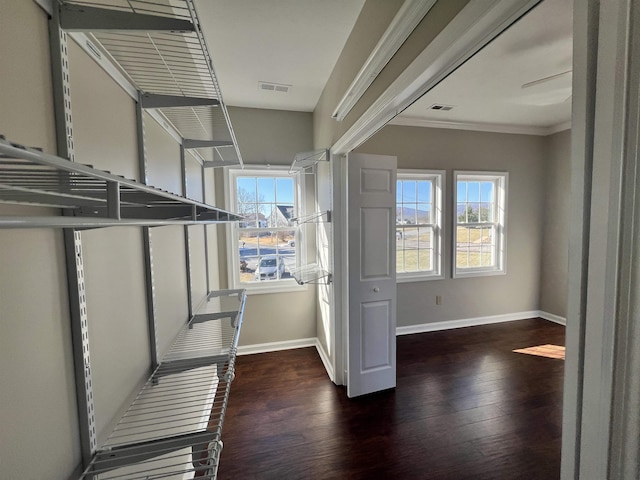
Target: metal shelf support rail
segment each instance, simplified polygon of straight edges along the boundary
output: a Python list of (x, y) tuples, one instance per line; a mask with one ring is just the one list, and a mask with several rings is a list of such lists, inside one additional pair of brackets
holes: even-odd
[[(76, 397), (78, 404), (78, 416), (83, 467), (89, 463), (97, 448), (97, 439), (95, 413), (93, 396), (87, 308), (84, 278), (84, 268), (81, 233), (67, 227), (63, 232), (71, 325), (71, 340), (73, 353)], [(57, 145), (57, 153), (71, 163), (75, 161), (70, 88), (67, 35), (60, 27), (59, 11), (54, 8), (49, 23), (49, 37), (52, 72), (52, 87)], [(69, 179), (63, 176), (60, 181), (66, 190), (69, 186)]]
[(68, 209), (75, 216), (55, 217), (0, 217), (0, 227), (34, 227), (45, 226), (74, 228), (125, 225), (151, 225), (213, 223), (237, 221), (241, 219), (239, 215), (122, 177), (36, 150), (9, 142), (0, 136), (0, 202), (43, 205)]
[(226, 290), (209, 293), (205, 304), (182, 329), (160, 364), (138, 394), (83, 474), (82, 479), (137, 478), (172, 478), (179, 473), (198, 472), (200, 478), (215, 478), (222, 445), (221, 435), (231, 384), (233, 380), (238, 341), (246, 298), (245, 290)]

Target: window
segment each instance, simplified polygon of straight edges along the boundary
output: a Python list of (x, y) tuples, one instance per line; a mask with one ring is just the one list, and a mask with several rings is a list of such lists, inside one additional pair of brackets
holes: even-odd
[(233, 268), (230, 273), (234, 285), (257, 290), (274, 291), (288, 286), (299, 288), (291, 275), (291, 269), (299, 264), (298, 260), (301, 242), (301, 232), (292, 220), (298, 216), (298, 199), (301, 198), (297, 177), (288, 175), (287, 170), (271, 167), (267, 170), (259, 170), (248, 167), (243, 170), (229, 170), (230, 199), (230, 208), (244, 217), (244, 220), (232, 225), (229, 243)]
[(396, 272), (398, 281), (413, 281), (421, 279), (429, 279), (442, 278), (442, 257), (441, 253), (442, 233), (442, 213), (443, 183), (444, 171), (408, 171), (398, 171), (396, 197)]
[(454, 177), (456, 205), (454, 221), (455, 243), (454, 276), (463, 276), (486, 275), (505, 273), (505, 236), (507, 173), (456, 172)]

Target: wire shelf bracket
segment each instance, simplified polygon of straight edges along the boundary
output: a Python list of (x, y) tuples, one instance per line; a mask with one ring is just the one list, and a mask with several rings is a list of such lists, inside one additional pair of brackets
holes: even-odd
[(309, 284), (326, 285), (330, 284), (332, 281), (332, 274), (322, 268), (317, 264), (310, 264), (302, 266), (291, 268), (290, 273), (299, 285)]
[(290, 224), (303, 225), (301, 224), (326, 223), (331, 223), (331, 219), (332, 215), (330, 210), (325, 210), (327, 211), (315, 212), (305, 215), (299, 217), (295, 217), (290, 220)]
[(301, 174), (313, 173), (312, 170), (319, 161), (329, 161), (329, 150), (327, 149), (318, 150), (298, 153), (294, 156), (292, 164), (289, 170), (290, 174), (302, 173)]

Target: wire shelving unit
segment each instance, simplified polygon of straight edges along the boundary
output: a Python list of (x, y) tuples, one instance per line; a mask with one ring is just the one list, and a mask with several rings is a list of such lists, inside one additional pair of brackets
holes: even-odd
[(244, 290), (224, 290), (209, 293), (206, 303), (182, 329), (158, 366), (119, 421), (84, 473), (81, 479), (148, 479), (199, 478), (212, 479), (216, 477), (219, 458), (222, 448), (221, 433), (232, 381), (246, 295)]

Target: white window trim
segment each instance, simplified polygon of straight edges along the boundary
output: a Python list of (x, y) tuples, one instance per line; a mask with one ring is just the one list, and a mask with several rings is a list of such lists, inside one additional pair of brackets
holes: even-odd
[[(455, 170), (453, 177), (453, 196), (452, 200), (453, 204), (452, 249), (452, 274), (453, 278), (462, 278), (483, 276), (504, 275), (507, 273), (506, 265), (507, 253), (506, 247), (508, 192), (508, 172), (486, 171), (467, 171)], [(489, 180), (498, 182), (498, 190), (496, 193), (496, 197), (498, 220), (498, 225), (496, 231), (497, 265), (493, 267), (483, 267), (458, 269), (456, 264), (457, 242), (457, 188), (458, 178), (467, 176), (478, 177), (485, 181)]]
[[(235, 266), (239, 265), (240, 258), (237, 243), (238, 227), (236, 223), (227, 225), (226, 230), (227, 252), (227, 271), (229, 288), (245, 288), (248, 295), (257, 294), (267, 294), (304, 291), (308, 289), (307, 285), (299, 285), (293, 278), (276, 280), (268, 282), (240, 283), (239, 272)], [(244, 165), (243, 169), (228, 167), (224, 167), (225, 205), (227, 209), (235, 208), (232, 198), (237, 198), (236, 187), (236, 178), (242, 176), (261, 175), (288, 178), (292, 177), (287, 166)], [(299, 216), (305, 213), (305, 190), (304, 181), (299, 177), (295, 179), (295, 195), (296, 215)], [(306, 240), (302, 236), (303, 229), (291, 228), (298, 230), (295, 237), (297, 256), (296, 262), (299, 266), (306, 257)]]
[(446, 218), (444, 213), (445, 205), (444, 199), (446, 192), (446, 170), (399, 169), (397, 172), (397, 180), (423, 180), (427, 177), (433, 177), (434, 181), (433, 203), (434, 223), (435, 227), (433, 242), (434, 242), (433, 253), (434, 269), (430, 271), (414, 272), (406, 272), (396, 273), (396, 283), (404, 283), (435, 280), (441, 280), (445, 278), (444, 273), (444, 228), (443, 219)]

